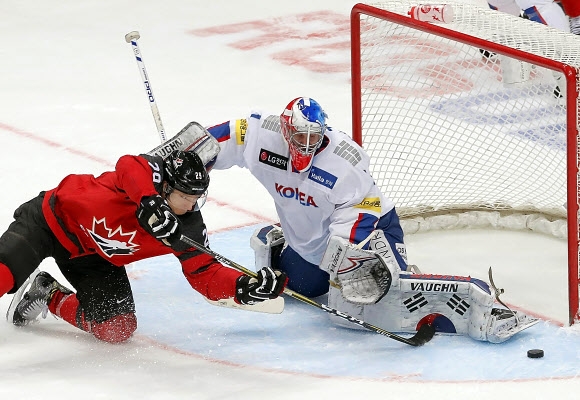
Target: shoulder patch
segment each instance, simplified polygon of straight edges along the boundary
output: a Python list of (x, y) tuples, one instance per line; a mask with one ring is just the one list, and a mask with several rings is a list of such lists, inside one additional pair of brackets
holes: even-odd
[(261, 148), (259, 155), (259, 162), (282, 170), (287, 170), (289, 158)]
[(337, 177), (328, 172), (314, 166), (312, 166), (309, 172), (308, 179), (309, 179), (317, 183), (330, 188), (331, 189), (333, 188), (337, 180)]
[(358, 204), (353, 207), (363, 209), (374, 212), (379, 213), (381, 212), (381, 202), (379, 197), (373, 197), (369, 198), (365, 198)]
[(279, 117), (274, 115), (271, 115), (267, 117), (262, 121), (261, 128), (272, 131), (276, 132), (281, 133), (280, 123), (280, 119)]
[(244, 144), (244, 142), (248, 124), (246, 119), (240, 119), (235, 121), (235, 128), (236, 142), (239, 146), (240, 145)]
[(357, 149), (353, 146), (348, 143), (344, 140), (342, 140), (339, 145), (335, 148), (334, 153), (351, 163), (354, 166), (363, 159), (362, 157)]

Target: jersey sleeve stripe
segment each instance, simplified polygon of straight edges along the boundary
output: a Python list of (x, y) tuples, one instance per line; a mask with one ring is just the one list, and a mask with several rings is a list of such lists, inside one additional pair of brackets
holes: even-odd
[(230, 121), (228, 121), (221, 124), (210, 127), (208, 130), (213, 137), (219, 142), (223, 142), (229, 140), (231, 136), (230, 125)]

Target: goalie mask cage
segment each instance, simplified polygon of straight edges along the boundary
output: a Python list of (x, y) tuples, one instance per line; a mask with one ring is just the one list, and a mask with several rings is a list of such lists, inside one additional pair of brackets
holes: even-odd
[(578, 211), (579, 207), (578, 78), (580, 63), (580, 37), (555, 30), (544, 25), (456, 0), (443, 2), (454, 9), (454, 17), (451, 23), (434, 24), (410, 19), (408, 11), (419, 3), (403, 0), (370, 5), (356, 4), (351, 13), (353, 137), (371, 155), (371, 171), (376, 182), (395, 203), (406, 233), (436, 229), (479, 227), (532, 230), (567, 240), (569, 323), (573, 324), (578, 317), (579, 249)]

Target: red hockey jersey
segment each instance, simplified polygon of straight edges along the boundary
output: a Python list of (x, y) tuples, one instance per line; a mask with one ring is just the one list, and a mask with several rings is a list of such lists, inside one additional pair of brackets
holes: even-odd
[[(170, 248), (154, 238), (141, 227), (136, 217), (136, 212), (142, 197), (161, 193), (163, 178), (163, 163), (161, 157), (144, 155), (138, 156), (125, 155), (119, 159), (114, 171), (106, 172), (97, 177), (90, 175), (70, 175), (64, 178), (57, 187), (46, 192), (43, 204), (43, 213), (52, 231), (59, 241), (71, 254), (71, 258), (80, 257), (96, 253), (116, 266), (122, 266), (135, 261), (166, 254), (174, 254), (181, 263), (184, 274), (192, 287), (203, 295), (212, 300), (234, 297), (236, 280), (241, 273), (222, 265), (212, 257), (185, 244), (180, 248)], [(179, 216), (182, 233), (198, 242), (207, 244), (206, 228), (201, 213), (198, 211)]]

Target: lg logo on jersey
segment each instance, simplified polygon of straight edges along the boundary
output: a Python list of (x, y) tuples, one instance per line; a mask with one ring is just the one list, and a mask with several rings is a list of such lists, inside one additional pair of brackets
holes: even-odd
[(305, 193), (300, 191), (298, 188), (286, 187), (275, 182), (275, 188), (277, 193), (282, 197), (297, 200), (301, 205), (306, 206), (311, 206), (318, 207), (314, 200), (312, 196), (308, 195)]
[(259, 162), (282, 170), (286, 170), (289, 158), (283, 156), (261, 148), (259, 156)]

